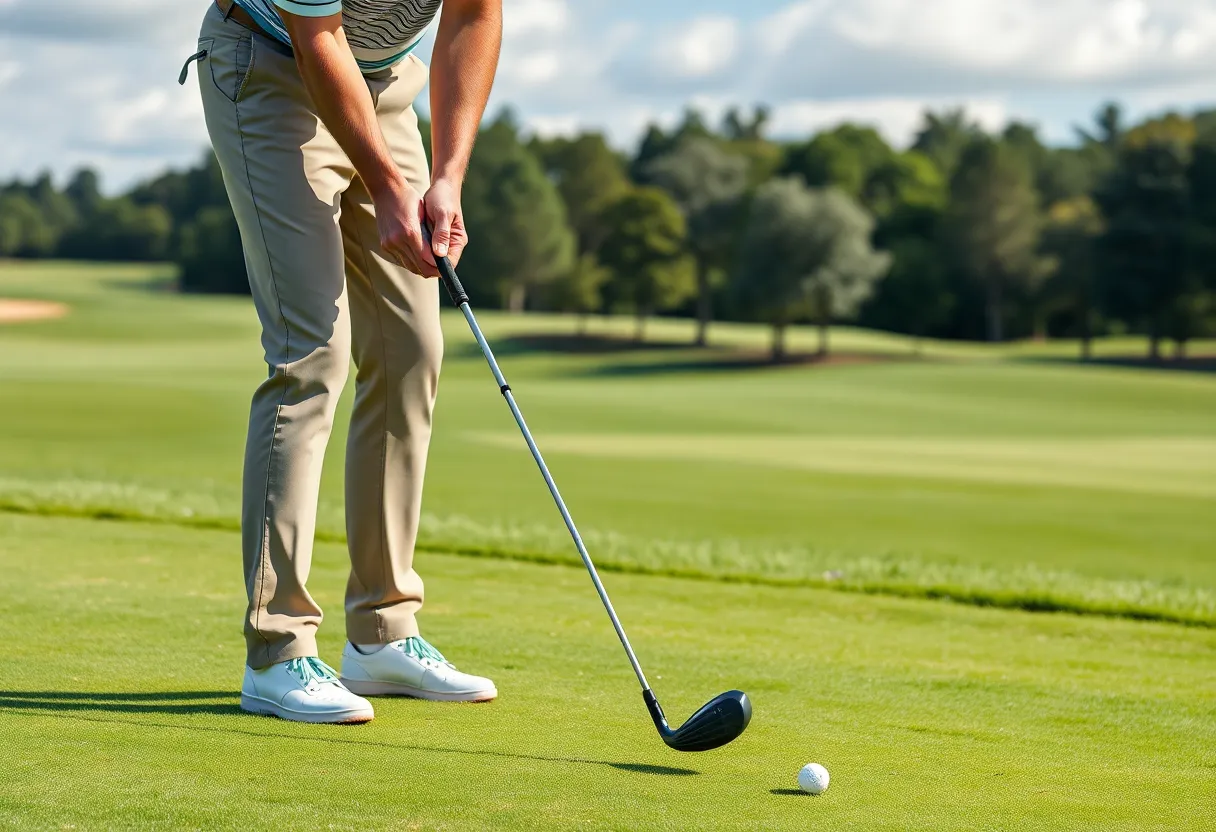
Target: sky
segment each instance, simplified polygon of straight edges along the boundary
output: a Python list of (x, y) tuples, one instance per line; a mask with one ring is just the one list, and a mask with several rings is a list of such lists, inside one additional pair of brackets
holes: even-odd
[[(616, 146), (629, 149), (649, 122), (672, 125), (690, 103), (715, 122), (730, 105), (771, 107), (770, 136), (793, 139), (847, 120), (872, 125), (898, 146), (909, 143), (927, 108), (966, 107), (975, 120), (994, 130), (1012, 118), (1036, 124), (1047, 141), (1065, 145), (1105, 100), (1120, 100), (1132, 117), (1216, 105), (1216, 0), (583, 0), (504, 0), (504, 48), (490, 112), (510, 104), (526, 129), (548, 135), (593, 129), (605, 132)], [(183, 60), (194, 51), (206, 0), (0, 0), (0, 180), (51, 170), (59, 181), (82, 164), (97, 168), (111, 193), (164, 169), (196, 163), (208, 145), (194, 72), (184, 88), (175, 82)], [(434, 34), (420, 48), (425, 60)]]

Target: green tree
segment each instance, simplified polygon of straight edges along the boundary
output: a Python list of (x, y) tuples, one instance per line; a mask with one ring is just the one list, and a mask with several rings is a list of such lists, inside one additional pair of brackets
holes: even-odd
[(605, 211), (605, 219), (610, 231), (600, 248), (599, 260), (610, 271), (616, 296), (629, 303), (637, 317), (636, 340), (643, 340), (646, 320), (655, 312), (672, 307), (688, 299), (695, 290), (692, 264), (686, 252), (686, 225), (678, 206), (664, 191), (654, 187), (643, 186), (632, 189), (613, 202)]
[(0, 194), (0, 256), (15, 257), (46, 257), (52, 255), (57, 242), (57, 234), (35, 202), (26, 193), (15, 190)]
[(785, 358), (785, 334), (788, 326), (801, 318), (812, 318), (820, 327), (820, 355), (828, 355), (828, 327), (833, 319), (853, 314), (889, 267), (889, 256), (872, 248), (873, 218), (852, 198), (837, 189), (809, 189), (798, 177), (776, 179), (760, 188), (752, 205), (743, 249), (746, 253), (736, 274), (736, 287), (745, 306), (773, 327), (772, 357), (775, 362)]
[(177, 258), (182, 291), (196, 293), (249, 294), (249, 288), (239, 231), (230, 207), (225, 205), (202, 208), (181, 230)]
[(78, 259), (119, 261), (153, 261), (166, 259), (170, 253), (170, 240), (173, 230), (173, 221), (166, 209), (159, 205), (136, 205), (128, 196), (112, 199), (104, 199), (97, 203), (76, 227), (65, 233), (60, 242), (58, 253), (62, 256)]
[(936, 327), (944, 323), (955, 307), (956, 298), (950, 287), (948, 271), (934, 240), (920, 236), (904, 236), (896, 240), (891, 248), (892, 264), (888, 273), (877, 286), (874, 295), (866, 304), (865, 322), (881, 328), (913, 335), (913, 351), (920, 353), (922, 339)]
[(882, 137), (873, 128), (844, 124), (832, 130), (820, 133), (805, 143), (788, 148), (785, 163), (781, 172), (785, 175), (800, 175), (809, 186), (818, 187), (835, 186), (856, 199), (862, 198), (871, 174), (894, 157), (895, 153)]
[(504, 306), (514, 312), (524, 311), (529, 291), (558, 278), (572, 267), (575, 254), (575, 241), (560, 194), (545, 174), (537, 157), (519, 142), (518, 129), (509, 113), (504, 113), (480, 133), (477, 152), (473, 156), (463, 190), (463, 206), (471, 244), (466, 250), (460, 265), (470, 287), (494, 286)]
[(985, 288), (987, 336), (992, 341), (1004, 340), (1007, 298), (1012, 292), (1032, 293), (1047, 275), (1049, 264), (1038, 254), (1043, 218), (1029, 168), (1021, 156), (1006, 145), (983, 137), (972, 142), (962, 154), (951, 182), (951, 200), (943, 222), (946, 244), (964, 273)]
[(956, 167), (965, 149), (984, 134), (979, 125), (969, 119), (964, 109), (959, 108), (941, 113), (926, 111), (922, 128), (916, 135), (911, 149), (922, 153), (933, 161), (948, 181), (953, 175)]
[(737, 242), (734, 232), (738, 225), (742, 198), (747, 186), (748, 164), (746, 159), (723, 150), (717, 142), (703, 137), (683, 140), (671, 153), (654, 160), (647, 168), (647, 178), (672, 196), (685, 218), (689, 251), (695, 264), (697, 287), (697, 328), (695, 343), (700, 346), (706, 345), (713, 311), (713, 289), (718, 275), (723, 275), (729, 267)]
[(947, 199), (946, 182), (938, 168), (924, 155), (914, 150), (904, 153), (894, 154), (871, 171), (866, 181), (862, 195), (863, 204), (881, 220), (886, 220), (901, 211), (909, 209), (928, 209), (939, 212), (945, 206)]
[(1196, 136), (1194, 125), (1174, 115), (1143, 124), (1126, 134), (1118, 154), (1118, 162), (1095, 196), (1108, 222), (1100, 243), (1107, 302), (1113, 313), (1147, 330), (1150, 342), (1149, 355), (1154, 362), (1161, 359), (1161, 341), (1173, 330), (1189, 329), (1186, 298), (1203, 289), (1200, 277), (1189, 261), (1193, 246), (1193, 234), (1190, 185), (1192, 153)]
[(1051, 259), (1053, 270), (1043, 290), (1041, 314), (1064, 310), (1070, 314), (1081, 343), (1081, 359), (1087, 361), (1092, 357), (1092, 343), (1097, 292), (1097, 243), (1103, 231), (1103, 219), (1097, 205), (1087, 196), (1057, 202), (1049, 209), (1043, 237), (1043, 250)]
[(556, 185), (565, 205), (569, 223), (577, 236), (579, 251), (584, 254), (595, 251), (606, 234), (602, 218), (603, 209), (630, 187), (624, 160), (609, 147), (601, 133), (585, 133), (573, 138), (533, 139), (528, 146), (539, 158), (546, 173)]
[(580, 336), (585, 335), (587, 317), (601, 307), (602, 299), (602, 289), (611, 277), (610, 271), (601, 265), (594, 254), (582, 254), (569, 271), (555, 280), (547, 287), (546, 296), (551, 307), (557, 311), (576, 314), (578, 320), (577, 331)]

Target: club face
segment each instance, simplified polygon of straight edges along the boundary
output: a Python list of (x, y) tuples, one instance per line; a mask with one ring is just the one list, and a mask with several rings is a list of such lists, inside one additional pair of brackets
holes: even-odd
[(729, 743), (743, 733), (751, 718), (751, 702), (743, 691), (733, 690), (716, 697), (701, 708), (676, 730), (664, 732), (663, 739), (668, 746), (679, 751), (696, 752), (714, 749)]

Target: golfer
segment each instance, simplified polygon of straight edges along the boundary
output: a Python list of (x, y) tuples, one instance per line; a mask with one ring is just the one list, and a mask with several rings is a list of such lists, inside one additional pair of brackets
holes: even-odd
[[(461, 208), (462, 182), (496, 69), (501, 40), (501, 0), (445, 0), (398, 0), (216, 0), (203, 20), (196, 61), (208, 130), (239, 227), (268, 373), (253, 395), (244, 462), (242, 544), (248, 605), (244, 625), (247, 655), (240, 705), (248, 711), (315, 723), (368, 721), (375, 715), (365, 695), (394, 694), (449, 701), (489, 700), (498, 694), (491, 680), (460, 672), (420, 635), (416, 616), (423, 603), (423, 583), (412, 564), (442, 350), (435, 255), (458, 261), (467, 239)], [(323, 613), (307, 590), (324, 453), (352, 356), (357, 370), (345, 469), (347, 533), (351, 566), (345, 601), (347, 639), (339, 675), (318, 658), (316, 634)], [(439, 17), (430, 84), (433, 159), (429, 169), (412, 102), (428, 82), (428, 67), (412, 53), (434, 18)]]

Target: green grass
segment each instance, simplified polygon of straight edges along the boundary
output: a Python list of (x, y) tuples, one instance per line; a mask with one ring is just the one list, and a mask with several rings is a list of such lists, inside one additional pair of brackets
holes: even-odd
[[(1212, 688), (1216, 631), (1057, 614), (1044, 616), (830, 592), (621, 575), (608, 582), (668, 713), (680, 719), (713, 693), (738, 685), (753, 696), (756, 717), (743, 737), (725, 750), (682, 756), (660, 745), (585, 574), (576, 569), (426, 554), (419, 556), (428, 582), (427, 633), (463, 666), (493, 675), (503, 695), (484, 707), (380, 699), (376, 720), (364, 727), (303, 726), (238, 714), (235, 695), (243, 652), (237, 624), (241, 598), (235, 533), (138, 524), (0, 515), (0, 605), (5, 609), (6, 673), (0, 700), (0, 734), (7, 762), (0, 784), (0, 825), (16, 829), (695, 829), (1172, 830), (1204, 828), (1216, 819), (1216, 689)], [(347, 568), (341, 546), (320, 545), (310, 584), (323, 607), (338, 612)], [(821, 799), (792, 794), (795, 772), (811, 759), (830, 768), (833, 788)], [(334, 620), (322, 628), (322, 656), (337, 661), (341, 626)]]
[[(839, 350), (902, 360), (779, 369), (713, 369), (725, 358), (764, 347), (763, 328), (719, 324), (713, 350), (654, 349), (564, 354), (534, 351), (522, 335), (571, 333), (574, 322), (555, 316), (514, 317), (485, 313), (482, 318), (580, 525), (608, 568), (770, 583), (796, 583), (1006, 606), (1135, 616), (1214, 625), (1216, 614), (1216, 375), (1064, 364), (1074, 344), (990, 346), (928, 342), (928, 360), (909, 361), (910, 341), (897, 336), (841, 328), (832, 334)], [(66, 319), (0, 328), (0, 508), (36, 513), (134, 517), (233, 528), (239, 515), (239, 468), (248, 396), (262, 375), (255, 317), (246, 299), (182, 297), (153, 288), (169, 277), (159, 266), (0, 265), (0, 296), (56, 298), (73, 308)], [(571, 561), (569, 541), (461, 318), (446, 315), (448, 345), (425, 501), (424, 543), (433, 549), (548, 561)], [(331, 445), (322, 495), (321, 535), (341, 537), (341, 424)], [(689, 323), (658, 320), (649, 329), (658, 343), (687, 342)], [(630, 332), (630, 320), (594, 319), (589, 331), (600, 336)], [(1097, 344), (1099, 353), (1140, 352), (1144, 344), (1122, 339)], [(810, 347), (815, 333), (798, 328), (790, 337), (795, 348)]]
[[(157, 289), (169, 277), (161, 267), (0, 264), (0, 297), (54, 298), (71, 306), (66, 319), (0, 327), (0, 595), (9, 661), (0, 693), (0, 826), (16, 829), (702, 829), (1165, 830), (1209, 828), (1216, 815), (1216, 375), (1068, 364), (1074, 344), (927, 344), (921, 361), (902, 337), (839, 328), (832, 337), (842, 352), (885, 360), (742, 371), (729, 364), (763, 350), (767, 334), (758, 327), (718, 325), (711, 351), (673, 347), (560, 354), (535, 350), (536, 338), (571, 333), (574, 322), (555, 316), (481, 316), (508, 373), (671, 717), (681, 719), (712, 694), (738, 685), (753, 696), (757, 716), (740, 741), (709, 755), (676, 755), (657, 742), (613, 635), (509, 416), (459, 317), (445, 317), (448, 346), (427, 485), (420, 568), (428, 584), (424, 631), (463, 667), (495, 677), (503, 696), (486, 707), (383, 701), (367, 727), (303, 726), (240, 714), (239, 469), (248, 397), (262, 374), (255, 318), (246, 299), (182, 297)], [(323, 657), (338, 660), (342, 587), (341, 424), (330, 448), (311, 589), (330, 616), (320, 634)], [(814, 759), (830, 768), (833, 788), (821, 799), (791, 793), (797, 768)], [(688, 341), (688, 323), (662, 320), (649, 328), (656, 342)], [(1142, 351), (1143, 343), (1126, 338), (1097, 345), (1107, 357)], [(593, 320), (598, 336), (626, 336), (630, 320)], [(798, 329), (791, 344), (809, 350), (815, 333)]]

